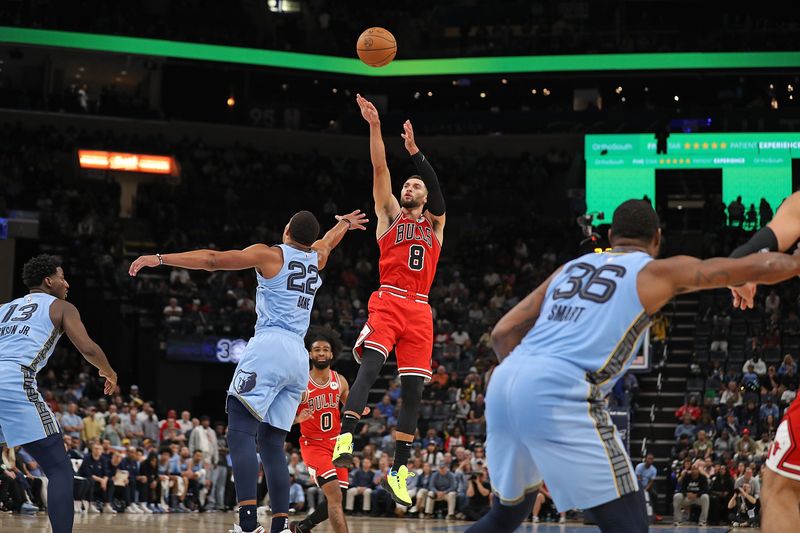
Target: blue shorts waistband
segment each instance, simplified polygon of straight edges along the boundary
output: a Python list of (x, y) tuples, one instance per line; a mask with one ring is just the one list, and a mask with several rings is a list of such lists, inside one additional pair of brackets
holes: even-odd
[(283, 328), (272, 326), (267, 326), (265, 327), (257, 328), (254, 336), (257, 337), (263, 334), (270, 334), (275, 333), (284, 335), (292, 339), (297, 340), (304, 343), (304, 337), (292, 331), (287, 330)]

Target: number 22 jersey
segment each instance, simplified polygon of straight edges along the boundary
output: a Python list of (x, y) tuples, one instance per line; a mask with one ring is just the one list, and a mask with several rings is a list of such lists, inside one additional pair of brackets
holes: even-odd
[(550, 283), (536, 323), (512, 353), (528, 357), (542, 357), (562, 359), (570, 363), (583, 373), (588, 381), (600, 387), (603, 394), (608, 392), (621, 374), (630, 366), (633, 356), (641, 345), (643, 334), (649, 326), (650, 320), (639, 299), (637, 288), (638, 274), (653, 258), (643, 252), (613, 252), (589, 253), (566, 264)]

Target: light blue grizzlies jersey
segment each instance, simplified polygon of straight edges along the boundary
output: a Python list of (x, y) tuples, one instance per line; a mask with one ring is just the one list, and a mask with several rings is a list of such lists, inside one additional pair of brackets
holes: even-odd
[(268, 328), (279, 328), (304, 337), (309, 326), (315, 294), (322, 282), (318, 267), (318, 257), (315, 251), (305, 252), (281, 243), (284, 261), (282, 268), (276, 276), (268, 279), (256, 271), (258, 285), (256, 293), (256, 303), (257, 319), (255, 329), (256, 334)]
[(649, 326), (650, 320), (639, 299), (637, 288), (638, 273), (653, 259), (645, 252), (606, 252), (587, 254), (566, 264), (549, 285), (539, 318), (514, 352), (524, 356), (564, 359), (581, 371), (589, 383), (598, 387), (603, 395), (607, 394), (619, 377), (629, 366), (642, 341), (642, 335)]
[(53, 296), (42, 293), (32, 293), (23, 297), (4, 304), (0, 306), (0, 366), (8, 363), (25, 367), (35, 373), (44, 367), (54, 350), (55, 346), (61, 335), (61, 331), (52, 322), (50, 316), (50, 306), (57, 299)]

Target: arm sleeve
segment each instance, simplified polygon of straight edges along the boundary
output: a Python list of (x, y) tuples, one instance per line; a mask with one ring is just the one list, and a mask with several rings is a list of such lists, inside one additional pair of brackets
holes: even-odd
[(767, 225), (753, 235), (750, 240), (735, 249), (729, 256), (733, 258), (740, 258), (757, 252), (766, 251), (778, 251), (778, 242), (775, 233)]
[(412, 156), (412, 159), (422, 180), (425, 184), (428, 191), (428, 198), (427, 207), (428, 211), (435, 216), (440, 216), (445, 214), (445, 203), (437, 175), (435, 171), (421, 151)]

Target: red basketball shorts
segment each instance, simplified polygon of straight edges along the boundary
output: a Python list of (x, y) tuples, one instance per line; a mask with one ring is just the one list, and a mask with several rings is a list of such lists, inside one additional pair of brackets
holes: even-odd
[(375, 349), (387, 358), (392, 349), (395, 349), (399, 375), (418, 375), (428, 381), (432, 378), (431, 361), (433, 342), (433, 320), (431, 310), (426, 297), (413, 298), (401, 295), (395, 291), (382, 288), (371, 295), (368, 306), (369, 317), (356, 342), (353, 351), (356, 360), (360, 363), (363, 348)]
[(800, 404), (800, 400), (795, 400), (788, 410), (777, 430), (775, 438), (769, 452), (766, 462), (767, 467), (778, 474), (794, 480), (800, 481)]
[(300, 446), (302, 458), (308, 469), (311, 479), (317, 486), (321, 486), (320, 480), (330, 478), (334, 476), (338, 478), (338, 482), (340, 487), (345, 489), (349, 487), (349, 476), (347, 468), (337, 468), (332, 463), (332, 457), (335, 443), (335, 439), (311, 439), (304, 437), (300, 437)]

